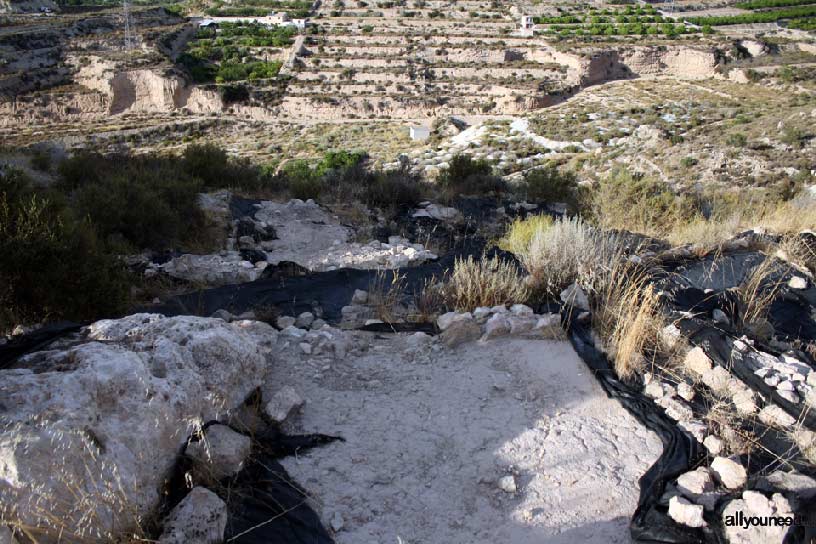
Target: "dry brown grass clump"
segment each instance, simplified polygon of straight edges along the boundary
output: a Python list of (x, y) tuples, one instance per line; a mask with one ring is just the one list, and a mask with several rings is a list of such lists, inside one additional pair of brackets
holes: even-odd
[(386, 323), (392, 323), (398, 321), (401, 314), (401, 304), (405, 296), (405, 276), (395, 272), (390, 272), (383, 270), (379, 270), (374, 279), (370, 282), (368, 291), (369, 295), (368, 303), (373, 309), (375, 317)]
[(477, 260), (470, 256), (466, 259), (456, 259), (453, 271), (441, 286), (441, 294), (446, 306), (457, 311), (470, 311), (481, 306), (492, 306), (527, 302), (530, 292), (520, 273), (513, 264), (502, 260), (497, 257), (489, 258), (485, 256)]
[(741, 309), (742, 326), (764, 320), (767, 316), (771, 305), (778, 293), (783, 281), (771, 279), (774, 274), (779, 271), (780, 263), (775, 259), (769, 256), (754, 268), (745, 280), (737, 288)]
[(616, 372), (621, 379), (630, 379), (635, 375), (644, 371), (649, 359), (653, 360), (658, 353), (662, 351), (661, 331), (665, 325), (657, 293), (648, 283), (646, 275), (626, 260), (620, 260), (609, 269), (597, 271), (589, 280), (591, 287), (591, 300), (593, 312), (593, 323), (606, 344), (608, 354), (613, 360)]

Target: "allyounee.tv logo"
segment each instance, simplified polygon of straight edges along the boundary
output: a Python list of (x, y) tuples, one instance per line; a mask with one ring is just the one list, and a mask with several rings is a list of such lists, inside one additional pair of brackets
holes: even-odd
[(816, 517), (812, 516), (803, 516), (798, 514), (788, 515), (774, 515), (762, 516), (754, 515), (746, 516), (742, 511), (738, 511), (734, 514), (725, 516), (724, 521), (725, 526), (732, 527), (739, 527), (746, 529), (753, 527), (774, 527), (789, 526), (816, 527)]

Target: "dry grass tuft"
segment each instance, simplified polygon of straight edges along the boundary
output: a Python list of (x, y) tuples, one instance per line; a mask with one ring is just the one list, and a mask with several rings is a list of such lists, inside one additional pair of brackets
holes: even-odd
[(503, 237), (497, 241), (496, 245), (503, 250), (508, 251), (516, 255), (521, 255), (527, 251), (533, 238), (538, 232), (548, 230), (553, 224), (553, 220), (550, 216), (544, 215), (531, 215), (524, 219), (516, 218), (508, 228)]
[(782, 285), (781, 279), (774, 280), (770, 279), (779, 271), (779, 262), (769, 256), (754, 268), (745, 280), (737, 288), (741, 309), (741, 317), (743, 326), (766, 318), (772, 303), (776, 297)]
[(592, 288), (593, 323), (606, 344), (608, 353), (613, 360), (616, 372), (621, 379), (630, 379), (635, 375), (644, 371), (649, 359), (654, 359), (657, 354), (662, 352), (664, 343), (661, 339), (661, 332), (665, 325), (657, 293), (647, 280), (647, 276), (628, 261), (620, 260), (611, 267), (594, 274), (589, 280)]
[(466, 259), (456, 259), (453, 271), (441, 286), (441, 294), (446, 306), (457, 311), (470, 311), (480, 306), (491, 306), (527, 302), (530, 292), (516, 267), (511, 263), (501, 260), (497, 257), (489, 258), (483, 256), (479, 261), (470, 256)]
[(376, 275), (369, 285), (369, 299), (368, 303), (373, 309), (375, 317), (386, 323), (392, 323), (398, 321), (405, 312), (401, 311), (402, 302), (405, 297), (405, 276), (395, 272), (391, 272), (379, 269)]

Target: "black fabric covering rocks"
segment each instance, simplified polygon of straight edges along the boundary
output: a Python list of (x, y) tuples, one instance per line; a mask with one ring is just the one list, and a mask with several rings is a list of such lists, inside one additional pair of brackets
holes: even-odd
[[(298, 454), (342, 438), (318, 434), (288, 436), (271, 426), (252, 436), (252, 450), (246, 465), (238, 474), (221, 482), (221, 489), (213, 489), (228, 505), (228, 518), (223, 541), (241, 544), (333, 544), (333, 539), (307, 501), (307, 492), (297, 485), (278, 461), (282, 458)], [(191, 460), (181, 455), (168, 482), (164, 501), (160, 510), (160, 518), (165, 517), (186, 495), (189, 490), (185, 482), (186, 475), (191, 468)], [(156, 527), (155, 532), (160, 534), (160, 527)], [(210, 422), (205, 428), (217, 422)]]

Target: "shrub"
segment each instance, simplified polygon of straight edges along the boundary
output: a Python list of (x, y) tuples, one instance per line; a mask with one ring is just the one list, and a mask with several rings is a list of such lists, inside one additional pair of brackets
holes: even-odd
[(508, 228), (503, 237), (497, 241), (496, 245), (501, 249), (520, 256), (528, 250), (530, 243), (537, 232), (549, 229), (553, 223), (553, 219), (546, 215), (531, 215), (524, 219), (516, 218)]
[(732, 133), (727, 136), (726, 141), (727, 144), (733, 147), (744, 147), (747, 143), (747, 137), (742, 133)]
[(30, 160), (31, 164), (34, 169), (45, 172), (51, 171), (51, 157), (50, 153), (46, 150), (37, 150), (32, 153)]
[(114, 256), (106, 252), (89, 223), (75, 220), (69, 212), (53, 200), (33, 192), (20, 172), (0, 173), (0, 253), (3, 257), (0, 261), (0, 331), (7, 331), (17, 324), (27, 324), (49, 319), (85, 320), (113, 314), (123, 307), (128, 297), (128, 274)]
[(425, 187), (419, 175), (411, 172), (407, 169), (403, 168), (398, 170), (386, 172), (377, 172), (366, 176), (365, 192), (363, 196), (363, 201), (367, 206), (376, 207), (392, 210), (416, 206), (423, 198), (425, 191)]
[(488, 258), (484, 256), (477, 261), (471, 255), (467, 259), (457, 258), (454, 265), (454, 270), (441, 286), (442, 297), (446, 306), (457, 311), (471, 311), (480, 306), (492, 306), (526, 302), (529, 296), (529, 291), (524, 282), (517, 267), (512, 263), (502, 260), (497, 257)]
[(525, 175), (522, 188), (527, 199), (537, 202), (545, 202), (550, 203), (557, 202), (566, 203), (574, 212), (580, 208), (581, 190), (577, 183), (577, 178), (573, 172), (560, 172), (555, 166), (547, 166), (540, 169), (533, 170)]
[(467, 155), (458, 154), (451, 159), (449, 166), (441, 171), (437, 182), (449, 197), (461, 195), (480, 195), (501, 192), (506, 188), (504, 182), (498, 177), (492, 174), (492, 167), (485, 159), (475, 160)]
[(230, 187), (236, 187), (246, 189), (257, 189), (262, 183), (259, 169), (251, 164), (247, 159), (242, 159), (229, 157), (225, 150), (211, 143), (194, 144), (187, 147), (182, 156), (182, 166), (185, 173), (202, 181), (204, 189), (216, 189)]
[(282, 174), (291, 196), (302, 200), (317, 199), (324, 189), (324, 183), (305, 160), (294, 160), (286, 164), (282, 170)]
[(675, 195), (665, 184), (647, 177), (632, 174), (625, 170), (619, 168), (603, 181), (595, 193), (592, 205), (592, 214), (598, 225), (604, 229), (623, 229), (658, 236), (664, 235), (672, 230), (678, 225), (686, 222), (696, 215), (695, 205), (690, 197)]

